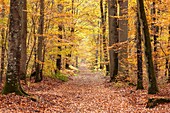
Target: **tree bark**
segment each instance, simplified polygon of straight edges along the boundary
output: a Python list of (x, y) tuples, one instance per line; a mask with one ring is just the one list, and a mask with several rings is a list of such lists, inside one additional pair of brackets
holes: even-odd
[(157, 61), (158, 59), (157, 47), (158, 39), (157, 41), (159, 30), (159, 26), (155, 25), (156, 23), (156, 6), (154, 5), (156, 5), (155, 1), (153, 2), (152, 3), (151, 11), (152, 21), (152, 25), (151, 23), (152, 29), (152, 35), (154, 39), (154, 62), (155, 74), (157, 78), (158, 76), (158, 65), (157, 67), (158, 63)]
[(39, 24), (38, 33), (40, 36), (38, 38), (38, 48), (37, 52), (38, 58), (38, 62), (36, 66), (36, 70), (37, 74), (36, 72), (35, 82), (40, 82), (42, 79), (42, 72), (43, 58), (43, 52), (44, 38), (43, 34), (44, 30), (44, 0), (40, 0), (40, 15)]
[[(170, 61), (168, 61), (168, 83), (170, 83)], [(168, 43), (170, 47), (170, 23), (168, 27), (169, 32)]]
[[(61, 53), (61, 46), (58, 46), (58, 52), (59, 52), (57, 56), (56, 63), (57, 73), (60, 73), (60, 71), (62, 67), (62, 57), (60, 51)], [(58, 28), (59, 33), (58, 38), (59, 38), (58, 43), (60, 43), (62, 38), (63, 38), (62, 33), (63, 27), (62, 23), (59, 23)], [(58, 4), (57, 8), (58, 6), (58, 13), (62, 13), (63, 9), (63, 5), (62, 4)]]
[[(118, 16), (120, 17), (118, 21), (119, 31), (118, 29), (119, 37), (119, 42), (124, 42), (128, 40), (128, 21), (127, 17), (128, 13), (128, 0), (118, 0), (119, 6), (120, 4), (119, 14)], [(127, 60), (128, 56), (128, 45), (126, 44), (127, 45), (122, 45), (122, 49), (119, 52), (119, 72), (121, 72), (125, 75), (126, 75), (127, 78), (128, 74), (128, 64)]]
[(141, 29), (141, 25), (140, 24), (138, 12), (137, 13), (136, 30), (138, 31), (136, 31), (137, 45), (136, 44), (137, 48), (137, 89), (136, 87), (137, 91), (139, 89), (144, 89), (143, 84), (143, 71), (142, 64), (143, 66), (142, 53), (142, 42)]
[[(5, 28), (2, 28), (1, 31), (1, 39), (2, 37), (1, 42), (1, 46), (2, 44), (1, 51), (1, 64), (0, 77), (0, 84), (2, 81), (4, 72), (5, 64), (4, 65), (5, 61), (6, 45), (6, 41), (5, 32)], [(2, 2), (2, 12), (1, 15), (3, 19), (5, 16), (5, 5), (4, 0)]]
[(20, 61), (21, 53), (20, 49), (21, 45), (21, 28), (22, 30), (21, 22), (21, 18), (23, 7), (22, 0), (11, 0), (10, 3), (10, 20), (9, 31), (8, 48), (8, 63), (6, 77), (6, 81), (2, 92), (3, 94), (14, 93), (18, 95), (25, 95), (25, 93), (22, 89), (20, 83)]
[(27, 54), (26, 44), (27, 36), (27, 0), (23, 0), (23, 4), (22, 17), (22, 21), (21, 19), (22, 25), (22, 31), (21, 46), (21, 67), (20, 65), (21, 77), (19, 77), (23, 80), (26, 80), (26, 68)]
[(107, 8), (107, 2), (106, 0), (104, 4), (103, 0), (100, 0), (100, 4), (101, 18), (101, 29), (102, 33), (101, 36), (102, 34), (103, 46), (104, 62), (106, 69), (106, 75), (108, 75), (109, 68), (108, 57), (108, 52), (107, 47), (108, 47), (107, 43), (106, 30), (106, 22)]
[[(119, 43), (118, 42), (118, 29), (117, 31), (118, 27), (118, 19), (116, 18), (117, 14), (117, 3), (116, 1), (118, 0), (108, 0), (108, 6), (109, 14), (108, 12), (109, 20), (109, 45), (110, 47), (114, 45), (113, 44)], [(118, 54), (115, 49), (114, 51), (112, 47), (109, 51), (110, 61), (110, 72), (109, 70), (110, 74), (110, 79), (111, 83), (113, 80), (114, 82), (118, 73)]]
[(156, 79), (154, 67), (153, 63), (152, 52), (150, 37), (150, 35), (147, 21), (145, 12), (144, 8), (144, 4), (143, 0), (137, 0), (138, 10), (139, 15), (140, 19), (140, 23), (141, 23), (144, 40), (145, 52), (145, 59), (147, 71), (149, 84), (148, 89), (148, 93), (151, 94), (156, 94), (158, 91), (157, 81)]

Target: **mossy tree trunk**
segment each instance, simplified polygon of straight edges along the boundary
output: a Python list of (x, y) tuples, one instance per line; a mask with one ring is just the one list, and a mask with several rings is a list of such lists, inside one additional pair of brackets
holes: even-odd
[(35, 82), (40, 82), (42, 79), (42, 72), (43, 58), (43, 53), (44, 39), (43, 35), (44, 29), (44, 0), (40, 0), (40, 15), (39, 24), (38, 33), (40, 36), (38, 38), (38, 48), (37, 52), (38, 58), (38, 63), (36, 65), (36, 70), (37, 74), (36, 72)]
[(6, 76), (6, 81), (2, 92), (3, 94), (14, 93), (18, 95), (25, 95), (25, 93), (22, 89), (20, 83), (20, 61), (21, 53), (20, 49), (21, 45), (21, 29), (22, 31), (21, 22), (21, 17), (23, 8), (23, 4), (22, 0), (10, 0), (10, 20), (9, 31), (8, 48), (8, 62)]
[(143, 66), (142, 51), (142, 41), (141, 30), (141, 26), (140, 28), (141, 24), (140, 26), (138, 11), (137, 13), (137, 17), (136, 21), (137, 19), (136, 24), (136, 31), (137, 45), (136, 43), (137, 51), (137, 89), (136, 87), (137, 91), (139, 89), (144, 89), (143, 84), (143, 71), (142, 64)]
[(115, 81), (116, 77), (118, 73), (118, 53), (112, 48), (113, 44), (119, 43), (118, 42), (118, 19), (116, 18), (117, 14), (117, 0), (108, 0), (108, 8), (109, 14), (108, 12), (109, 20), (109, 44), (110, 48), (109, 53), (110, 59), (109, 63), (110, 62), (109, 64), (110, 68), (109, 73), (110, 71), (110, 80), (111, 82)]
[(144, 1), (142, 0), (137, 0), (138, 12), (139, 13), (140, 21), (142, 28), (143, 35), (144, 39), (145, 53), (145, 59), (147, 71), (149, 84), (148, 89), (148, 93), (151, 94), (156, 94), (158, 91), (157, 81), (156, 79), (154, 67), (153, 63), (152, 52), (150, 37), (150, 35), (147, 21), (146, 16), (146, 15), (144, 7)]

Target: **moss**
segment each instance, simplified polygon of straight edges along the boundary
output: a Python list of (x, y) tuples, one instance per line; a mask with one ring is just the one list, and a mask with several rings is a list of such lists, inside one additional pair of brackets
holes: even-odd
[(54, 74), (53, 77), (65, 82), (68, 81), (68, 76), (67, 76), (63, 74), (58, 72), (59, 73)]
[(2, 95), (3, 94), (16, 93), (14, 94), (23, 96), (26, 94), (24, 94), (19, 86), (19, 84), (11, 84), (6, 82), (4, 87), (2, 91)]

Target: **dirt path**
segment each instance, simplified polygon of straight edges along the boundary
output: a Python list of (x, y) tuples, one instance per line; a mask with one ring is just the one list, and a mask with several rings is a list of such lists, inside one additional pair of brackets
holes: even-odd
[[(79, 76), (73, 77), (73, 80), (70, 81), (64, 84), (57, 88), (53, 89), (62, 100), (63, 110), (62, 112), (60, 107), (59, 110), (61, 112), (81, 113), (100, 113), (98, 112), (104, 113), (108, 113), (115, 112), (115, 113), (119, 112), (123, 112), (121, 106), (125, 106), (127, 103), (127, 102), (126, 98), (122, 97), (123, 96), (119, 92), (112, 90), (108, 89), (110, 88), (105, 88), (104, 84), (104, 80), (105, 81), (103, 76), (101, 76), (99, 72), (92, 72), (86, 68), (85, 64), (84, 66), (81, 66)], [(59, 106), (57, 106), (57, 105), (52, 107), (54, 107), (54, 109)]]

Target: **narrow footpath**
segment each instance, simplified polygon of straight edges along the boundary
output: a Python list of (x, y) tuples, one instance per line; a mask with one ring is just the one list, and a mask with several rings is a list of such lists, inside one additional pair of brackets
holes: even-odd
[[(54, 105), (53, 108), (54, 112), (58, 107), (58, 111), (55, 112), (72, 113), (124, 113), (127, 111), (125, 110), (132, 111), (132, 108), (131, 110), (124, 107), (129, 107), (128, 100), (119, 92), (121, 91), (115, 91), (105, 87), (105, 78), (98, 72), (93, 72), (90, 70), (84, 65), (83, 64), (80, 68), (80, 72), (78, 75), (78, 76), (73, 77), (73, 80), (71, 80), (63, 84), (58, 87), (53, 89), (56, 94), (59, 95), (61, 101), (57, 100), (56, 102), (62, 102)], [(48, 110), (50, 111), (53, 109), (51, 108)], [(47, 108), (46, 111), (48, 111)]]

